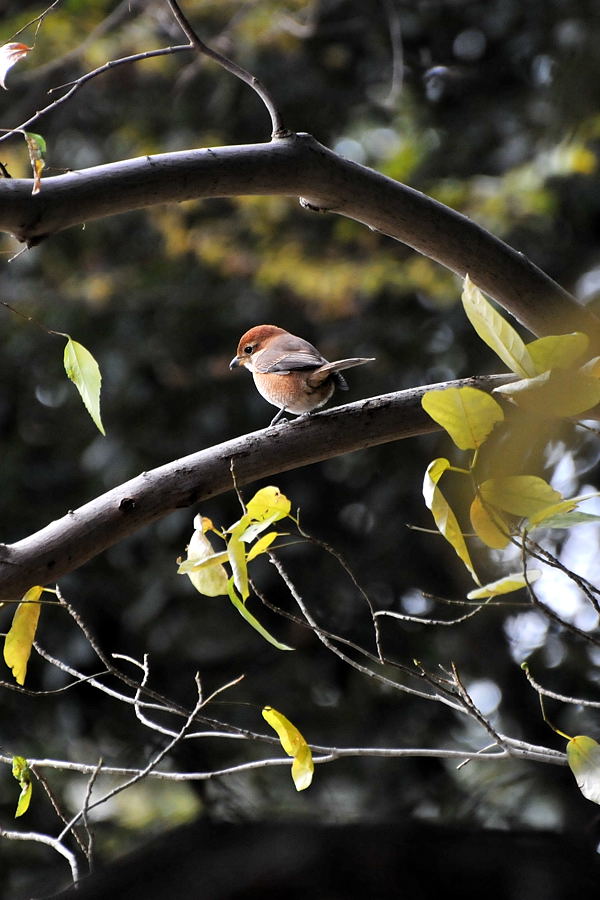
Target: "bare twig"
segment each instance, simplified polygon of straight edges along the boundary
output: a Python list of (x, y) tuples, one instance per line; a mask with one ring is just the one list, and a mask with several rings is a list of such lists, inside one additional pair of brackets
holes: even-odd
[(27, 841), (39, 842), (47, 845), (51, 847), (68, 861), (71, 871), (73, 883), (76, 884), (79, 879), (79, 870), (77, 860), (75, 854), (66, 847), (60, 839), (53, 838), (48, 835), (35, 832), (21, 832), (11, 831), (4, 829), (0, 825), (0, 837), (10, 840)]
[(199, 53), (212, 59), (229, 72), (252, 88), (260, 98), (265, 106), (271, 118), (273, 139), (284, 138), (290, 135), (289, 130), (284, 127), (281, 115), (270, 93), (258, 79), (249, 72), (222, 54), (206, 45), (199, 37), (182, 11), (176, 0), (166, 0), (175, 18), (194, 49)]
[[(72, 83), (69, 90), (64, 94), (31, 116), (19, 125), (7, 131), (0, 136), (0, 143), (6, 140), (15, 134), (21, 133), (37, 122), (44, 116), (53, 111), (59, 106), (70, 99), (87, 83), (94, 78), (112, 69), (125, 64), (129, 64), (143, 60), (165, 55), (169, 55), (180, 52), (189, 52), (190, 48), (187, 44), (168, 47), (144, 52), (110, 61), (82, 76)], [(55, 88), (48, 92), (50, 93), (61, 88)]]
[(362, 674), (392, 689), (428, 700), (434, 700), (441, 702), (457, 711), (462, 711), (462, 707), (451, 700), (446, 696), (432, 694), (409, 687), (393, 680), (359, 663), (340, 650), (320, 627), (310, 612), (302, 597), (294, 585), (280, 562), (274, 554), (268, 554), (299, 608), (315, 635), (327, 649), (343, 661)]
[(522, 664), (522, 668), (528, 681), (538, 694), (561, 702), (584, 707), (600, 708), (600, 701), (593, 701), (577, 697), (573, 697), (558, 693), (549, 689), (545, 688), (536, 681), (530, 672), (529, 665)]

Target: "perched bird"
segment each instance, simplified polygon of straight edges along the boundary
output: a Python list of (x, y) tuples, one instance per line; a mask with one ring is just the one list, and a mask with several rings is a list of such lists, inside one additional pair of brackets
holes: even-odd
[(243, 335), (239, 342), (236, 355), (230, 363), (230, 368), (243, 366), (252, 372), (255, 384), (260, 394), (271, 404), (280, 409), (270, 424), (275, 424), (286, 411), (297, 415), (310, 413), (328, 402), (335, 389), (348, 390), (348, 385), (339, 371), (373, 361), (373, 358), (353, 358), (329, 362), (307, 341), (273, 325), (260, 325), (252, 328)]

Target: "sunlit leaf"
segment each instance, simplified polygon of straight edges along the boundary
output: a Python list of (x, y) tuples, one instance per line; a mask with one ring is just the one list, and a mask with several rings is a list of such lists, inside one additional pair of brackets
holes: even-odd
[[(489, 583), (471, 591), (467, 595), (467, 599), (483, 599), (516, 591), (526, 586), (526, 581), (522, 573), (517, 572), (507, 575), (495, 581)], [(531, 569), (527, 574), (527, 581), (531, 583), (535, 582), (543, 573), (539, 570)]]
[(30, 52), (33, 48), (18, 42), (10, 42), (0, 46), (0, 86), (6, 90), (5, 78), (8, 72), (11, 67)]
[(228, 595), (228, 575), (222, 563), (228, 559), (227, 551), (216, 553), (209, 539), (206, 535), (205, 521), (202, 516), (197, 516), (194, 520), (195, 529), (188, 545), (186, 561), (178, 569), (179, 574), (187, 574), (195, 588), (202, 594), (206, 596), (215, 596)]
[(426, 472), (423, 485), (423, 495), (427, 506), (430, 510), (439, 531), (452, 546), (456, 553), (467, 568), (476, 582), (480, 583), (473, 566), (465, 541), (454, 513), (437, 485), (438, 480), (450, 466), (448, 459), (440, 458), (432, 461)]
[(309, 787), (312, 781), (314, 765), (310, 748), (300, 732), (284, 715), (270, 706), (265, 706), (262, 711), (263, 717), (276, 732), (281, 743), (282, 748), (287, 755), (294, 758), (292, 766), (292, 777), (297, 790), (301, 791)]
[(67, 376), (75, 385), (80, 394), (84, 404), (92, 419), (101, 433), (105, 434), (100, 415), (100, 400), (101, 378), (100, 370), (96, 361), (92, 355), (84, 346), (68, 337), (64, 353), (64, 366)]
[(579, 498), (574, 498), (567, 500), (562, 500), (556, 503), (546, 507), (535, 513), (528, 518), (527, 526), (528, 530), (532, 530), (535, 526), (543, 525), (543, 527), (550, 527), (545, 523), (555, 517), (560, 516), (564, 518), (564, 514), (570, 512), (575, 509), (579, 501)]
[(284, 644), (271, 635), (249, 611), (246, 606), (236, 594), (233, 578), (230, 578), (228, 585), (228, 595), (232, 603), (240, 614), (264, 639), (275, 647), (280, 650), (293, 650), (294, 648)]
[(583, 374), (584, 374), (596, 377), (600, 377), (600, 356), (595, 356), (582, 365), (579, 370)]
[(470, 508), (470, 519), (474, 530), (482, 542), (492, 549), (504, 549), (510, 541), (510, 527), (497, 510), (492, 515), (482, 502), (479, 496), (475, 496)]
[(32, 190), (32, 194), (36, 194), (40, 192), (41, 188), (41, 180), (43, 168), (45, 167), (43, 156), (46, 151), (46, 144), (45, 140), (41, 135), (30, 132), (23, 132), (27, 144), (30, 162), (32, 167), (34, 182)]
[(587, 335), (581, 332), (574, 332), (569, 334), (545, 336), (532, 341), (526, 345), (528, 351), (535, 364), (537, 375), (552, 369), (565, 369), (571, 367), (585, 352), (589, 345), (589, 339)]
[(478, 487), (483, 502), (513, 515), (521, 517), (529, 517), (563, 500), (562, 495), (551, 487), (545, 480), (538, 476), (524, 475), (514, 475), (486, 480)]
[(485, 298), (481, 292), (466, 275), (462, 295), (462, 301), (466, 314), (478, 335), (500, 358), (513, 372), (524, 378), (530, 377), (536, 374), (535, 364), (528, 351), (525, 344), (515, 330), (494, 308)]
[(249, 597), (249, 581), (248, 576), (245, 546), (241, 539), (240, 535), (245, 527), (245, 523), (242, 520), (233, 530), (227, 542), (227, 550), (228, 558), (232, 571), (235, 586), (241, 595), (244, 602)]
[[(536, 528), (567, 529), (578, 525), (593, 524), (600, 522), (600, 516), (578, 511), (559, 513), (542, 520), (534, 527)], [(536, 529), (531, 528), (532, 531)]]
[(600, 379), (582, 372), (562, 371), (556, 370), (495, 388), (494, 392), (508, 397), (521, 408), (544, 418), (555, 418), (577, 416), (600, 403)]
[(24, 757), (18, 756), (12, 757), (12, 774), (19, 784), (21, 789), (15, 814), (15, 818), (19, 817), (25, 813), (29, 807), (32, 793), (32, 786), (31, 773), (28, 762)]
[(427, 392), (422, 398), (422, 406), (431, 418), (444, 428), (458, 447), (463, 450), (476, 449), (482, 445), (496, 424), (505, 418), (500, 406), (489, 394), (471, 387), (461, 387)]
[(291, 508), (291, 504), (288, 498), (280, 492), (278, 488), (274, 486), (268, 486), (259, 490), (250, 501), (246, 504), (246, 511), (249, 517), (254, 521), (260, 522), (268, 519), (276, 521), (289, 515)]
[(4, 659), (18, 684), (24, 685), (27, 667), (38, 623), (41, 607), (39, 600), (43, 591), (43, 586), (34, 586), (23, 597), (16, 609), (10, 629), (5, 638), (4, 651)]
[(247, 555), (247, 562), (249, 562), (261, 554), (266, 552), (273, 542), (280, 534), (277, 532), (269, 532), (257, 541), (255, 545), (250, 549)]
[(567, 745), (567, 761), (575, 777), (581, 793), (589, 800), (600, 805), (600, 745), (593, 739), (587, 736), (579, 735), (570, 739)]

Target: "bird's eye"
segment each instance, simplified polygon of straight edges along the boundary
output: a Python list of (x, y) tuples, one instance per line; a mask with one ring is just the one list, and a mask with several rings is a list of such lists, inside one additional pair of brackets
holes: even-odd
[(248, 345), (244, 347), (243, 352), (248, 355), (252, 354), (254, 348), (253, 345)]

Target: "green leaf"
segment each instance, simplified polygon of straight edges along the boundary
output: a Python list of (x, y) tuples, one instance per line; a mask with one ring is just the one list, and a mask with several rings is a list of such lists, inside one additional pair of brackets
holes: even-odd
[(34, 148), (34, 152), (41, 155), (46, 153), (47, 149), (45, 138), (39, 134), (28, 132), (24, 132), (25, 138), (30, 148)]
[(423, 495), (427, 506), (430, 510), (439, 531), (451, 545), (472, 576), (476, 583), (480, 584), (472, 563), (464, 538), (455, 515), (442, 493), (437, 484), (442, 475), (451, 467), (448, 459), (439, 458), (431, 462), (425, 474), (423, 486)]
[(23, 597), (16, 609), (10, 629), (5, 638), (4, 651), (4, 659), (7, 665), (12, 671), (14, 677), (18, 684), (24, 684), (29, 659), (41, 610), (39, 600), (44, 589), (40, 586), (34, 586)]
[(19, 783), (21, 789), (15, 814), (15, 818), (19, 817), (25, 813), (29, 807), (32, 793), (32, 787), (31, 774), (28, 762), (24, 757), (18, 756), (14, 756), (12, 760), (12, 774)]
[[(516, 591), (526, 586), (526, 582), (522, 573), (517, 572), (505, 576), (471, 591), (467, 595), (467, 599), (483, 599)], [(529, 583), (535, 582), (543, 573), (539, 570), (531, 569), (527, 574), (527, 579)]]
[(494, 392), (508, 397), (521, 408), (544, 418), (556, 418), (577, 416), (600, 403), (600, 379), (580, 371), (575, 372), (555, 370), (495, 388)]
[(268, 642), (280, 650), (294, 650), (294, 648), (284, 644), (272, 636), (249, 611), (245, 605), (236, 594), (233, 578), (230, 578), (228, 585), (228, 594), (231, 601), (234, 606), (243, 618)]
[(426, 392), (421, 402), (426, 412), (449, 433), (453, 441), (461, 450), (476, 449), (482, 445), (498, 422), (503, 421), (504, 414), (500, 406), (489, 394), (471, 387), (461, 387)]
[(518, 475), (490, 479), (482, 483), (479, 487), (479, 492), (484, 503), (513, 515), (521, 517), (529, 517), (563, 500), (562, 495), (551, 487), (546, 481), (538, 476), (524, 475)]
[(64, 366), (67, 376), (75, 385), (80, 394), (86, 408), (92, 419), (101, 433), (105, 436), (105, 432), (100, 415), (100, 400), (101, 378), (100, 370), (96, 361), (92, 355), (84, 346), (68, 337), (64, 353)]
[(600, 516), (578, 511), (559, 513), (540, 519), (535, 525), (527, 530), (533, 531), (537, 528), (566, 529), (579, 525), (591, 524), (600, 522)]
[(537, 374), (541, 374), (549, 370), (570, 368), (587, 351), (589, 344), (589, 339), (587, 335), (581, 332), (574, 332), (568, 334), (547, 336), (534, 340), (526, 345), (528, 351), (534, 362)]
[(492, 549), (504, 549), (509, 542), (511, 529), (509, 525), (497, 509), (492, 512), (481, 502), (480, 496), (475, 496), (470, 507), (470, 518), (474, 531), (482, 542)]
[(529, 353), (525, 344), (515, 330), (493, 307), (485, 298), (481, 292), (466, 275), (462, 295), (462, 301), (466, 314), (478, 335), (499, 357), (511, 370), (523, 378), (531, 377), (536, 374), (535, 364)]
[(265, 706), (262, 711), (263, 717), (276, 732), (280, 740), (282, 748), (287, 755), (294, 758), (292, 766), (292, 776), (297, 792), (310, 787), (314, 771), (314, 765), (310, 748), (299, 730), (281, 713), (269, 706)]
[(544, 508), (530, 516), (527, 523), (527, 529), (531, 530), (536, 526), (542, 524), (547, 528), (546, 521), (552, 519), (556, 516), (560, 516), (564, 518), (564, 514), (570, 512), (576, 508), (580, 499), (586, 498), (573, 498), (566, 500), (562, 500)]
[(584, 797), (595, 803), (600, 804), (600, 745), (593, 739), (587, 736), (580, 735), (569, 739), (567, 746), (567, 761), (576, 779), (579, 788)]

